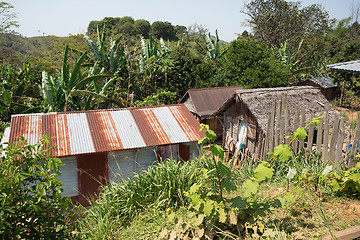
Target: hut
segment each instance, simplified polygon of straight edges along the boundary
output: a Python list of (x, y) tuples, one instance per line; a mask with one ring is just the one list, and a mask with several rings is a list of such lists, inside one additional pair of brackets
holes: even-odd
[(294, 85), (299, 86), (313, 86), (320, 89), (321, 93), (329, 100), (331, 100), (335, 98), (338, 94), (340, 90), (339, 91), (339, 87), (335, 84), (333, 79), (330, 77), (320, 77), (316, 78), (312, 78), (299, 82)]
[(46, 134), (50, 136), (49, 147), (55, 147), (51, 151), (51, 156), (60, 158), (64, 164), (60, 168), (62, 173), (59, 178), (64, 185), (62, 194), (71, 198), (76, 201), (87, 205), (87, 198), (97, 195), (100, 184), (106, 184), (120, 181), (132, 176), (136, 172), (140, 172), (156, 162), (172, 156), (185, 161), (193, 158), (199, 155), (199, 149), (197, 141), (204, 137), (204, 133), (199, 131), (200, 125), (183, 104), (165, 106), (89, 111), (48, 113), (13, 115), (11, 119), (11, 125), (5, 137), (9, 143), (13, 143), (22, 135), (30, 145), (40, 141), (42, 135)]
[(189, 110), (196, 118), (200, 123), (207, 124), (216, 134), (219, 140), (221, 139), (223, 130), (222, 123), (222, 116), (217, 116), (213, 114), (220, 108), (222, 104), (226, 101), (234, 94), (236, 90), (242, 89), (242, 86), (228, 86), (226, 87), (215, 87), (209, 88), (191, 89), (186, 92), (180, 101), (180, 103), (184, 103)]
[(297, 87), (267, 88), (239, 90), (218, 109), (215, 114), (223, 117), (223, 147), (229, 150), (237, 148), (241, 145), (246, 147), (250, 155), (255, 158), (261, 157), (261, 152), (268, 129), (268, 120), (271, 113), (274, 102), (278, 100), (281, 96), (285, 96), (290, 118), (290, 129), (294, 130), (293, 127), (293, 122), (296, 110), (301, 109), (305, 112), (306, 120), (310, 120), (312, 114), (315, 116), (323, 114), (327, 110), (331, 119), (330, 123), (334, 118), (336, 111), (320, 91), (320, 90), (311, 86), (299, 86)]

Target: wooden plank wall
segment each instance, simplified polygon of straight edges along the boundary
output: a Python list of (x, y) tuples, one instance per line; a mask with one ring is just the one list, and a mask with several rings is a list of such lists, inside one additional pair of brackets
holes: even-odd
[[(345, 128), (344, 118), (336, 114), (332, 129), (330, 126), (328, 109), (321, 115), (323, 116), (318, 126), (314, 127), (307, 126), (308, 138), (304, 141), (293, 141), (291, 145), (294, 152), (297, 152), (304, 147), (308, 151), (315, 151), (322, 156), (322, 160), (337, 164), (343, 160), (348, 168), (354, 166), (354, 158), (359, 152), (358, 146), (360, 139), (360, 121), (358, 121), (354, 130), (349, 127)], [(284, 94), (280, 98), (273, 102), (271, 113), (269, 114), (267, 135), (264, 141), (264, 148), (261, 153), (261, 160), (265, 157), (267, 152), (272, 152), (276, 146), (280, 144), (289, 143), (289, 139), (285, 137), (290, 135), (299, 127), (304, 127), (307, 125), (306, 121), (311, 121), (312, 118), (319, 117), (312, 114), (310, 119), (306, 119), (304, 109), (295, 109), (295, 113), (292, 122), (290, 121), (289, 112), (286, 102), (286, 98)], [(351, 127), (351, 122), (347, 125)]]

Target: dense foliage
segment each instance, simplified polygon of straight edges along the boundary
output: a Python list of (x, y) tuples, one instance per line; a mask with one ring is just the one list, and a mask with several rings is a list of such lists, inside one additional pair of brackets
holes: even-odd
[(74, 225), (69, 221), (74, 221), (74, 215), (71, 211), (66, 213), (71, 203), (70, 198), (61, 196), (62, 188), (62, 184), (58, 178), (60, 173), (59, 166), (63, 163), (58, 159), (49, 157), (49, 150), (45, 148), (43, 144), (48, 144), (48, 139), (44, 138), (42, 142), (34, 145), (29, 145), (23, 140), (0, 150), (1, 157), (0, 164), (0, 239), (67, 239), (72, 236), (71, 230), (74, 230)]

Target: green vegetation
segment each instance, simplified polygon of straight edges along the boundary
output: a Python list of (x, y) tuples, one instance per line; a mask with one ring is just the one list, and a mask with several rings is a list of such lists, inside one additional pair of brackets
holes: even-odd
[(62, 184), (57, 177), (60, 173), (59, 166), (63, 163), (58, 159), (49, 157), (49, 150), (43, 147), (48, 143), (49, 139), (43, 138), (40, 143), (33, 145), (29, 145), (23, 140), (6, 147), (6, 149), (0, 149), (1, 158), (0, 163), (0, 239), (64, 239), (71, 238), (73, 235), (75, 216), (69, 209), (71, 202), (70, 198), (61, 196), (62, 188)]
[[(11, 12), (12, 6), (4, 2), (0, 2), (0, 17), (11, 17), (0, 28), (0, 133), (8, 126), (12, 114), (55, 111), (67, 111), (135, 106), (145, 106), (176, 103), (189, 88), (238, 85), (248, 88), (285, 86), (311, 77), (332, 76), (338, 84), (344, 84), (344, 97), (338, 103), (354, 108), (359, 101), (360, 83), (358, 76), (348, 73), (331, 73), (325, 66), (330, 63), (356, 60), (360, 53), (360, 24), (351, 18), (337, 21), (330, 20), (327, 13), (319, 4), (301, 8), (300, 3), (281, 0), (251, 0), (244, 8), (252, 28), (252, 33), (244, 33), (230, 43), (221, 42), (221, 32), (213, 37), (203, 26), (195, 24), (188, 28), (163, 21), (149, 22), (143, 19), (136, 20), (128, 16), (116, 18), (107, 17), (99, 21), (90, 21), (86, 34), (62, 38), (53, 36), (26, 38), (8, 32), (9, 27), (17, 25)], [(279, 145), (265, 162), (248, 160), (239, 168), (231, 168), (231, 162), (224, 162), (224, 150), (214, 143), (214, 133), (204, 126), (207, 137), (201, 142), (208, 144), (201, 158), (196, 161), (181, 163), (172, 160), (150, 167), (148, 171), (103, 188), (98, 199), (75, 221), (69, 207), (69, 199), (61, 197), (61, 184), (57, 178), (60, 161), (50, 157), (44, 147), (47, 139), (33, 146), (20, 142), (7, 148), (0, 162), (0, 234), (2, 238), (29, 238), (140, 239), (197, 238), (234, 239), (241, 237), (251, 239), (259, 237), (265, 238), (313, 238), (360, 223), (360, 213), (352, 210), (347, 214), (351, 204), (359, 207), (360, 165), (345, 170), (321, 161), (316, 153), (294, 154), (288, 144)], [(291, 140), (304, 140), (307, 135), (306, 128), (299, 128), (290, 136)], [(332, 204), (343, 210), (339, 216)], [(308, 124), (316, 125), (320, 119), (316, 118)]]
[[(171, 160), (153, 166), (146, 172), (137, 175), (127, 181), (104, 188), (99, 199), (92, 203), (92, 208), (85, 212), (84, 216), (79, 223), (79, 236), (87, 239), (110, 238), (153, 239), (186, 238), (235, 239), (239, 237), (250, 239), (256, 238), (269, 239), (276, 237), (302, 237), (309, 238), (322, 236), (344, 228), (360, 224), (360, 219), (348, 221), (351, 212), (347, 213), (348, 206), (359, 206), (360, 201), (345, 197), (350, 193), (352, 197), (358, 196), (360, 190), (358, 177), (360, 165), (344, 172), (339, 166), (332, 166), (319, 160), (315, 153), (294, 155), (287, 152), (286, 144), (280, 146), (271, 155), (270, 162), (245, 165), (238, 169), (230, 167), (231, 163), (224, 162), (224, 150), (216, 144), (210, 144), (206, 154), (196, 161), (180, 163)], [(210, 143), (215, 139), (215, 135), (205, 124), (206, 137), (199, 142)], [(300, 127), (290, 138), (300, 140), (308, 134)], [(343, 211), (344, 216), (334, 214), (333, 204)], [(310, 124), (317, 124), (319, 119), (315, 118)]]

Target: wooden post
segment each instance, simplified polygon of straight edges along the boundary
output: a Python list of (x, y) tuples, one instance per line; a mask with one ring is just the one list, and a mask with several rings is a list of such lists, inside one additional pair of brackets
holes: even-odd
[(337, 141), (339, 126), (339, 115), (337, 114), (335, 114), (335, 118), (334, 125), (332, 129), (330, 144), (329, 155), (329, 159), (330, 161), (334, 161), (335, 159), (335, 152)]
[[(305, 117), (306, 119), (305, 115), (305, 112), (303, 108), (300, 110), (300, 126), (298, 127), (304, 127), (305, 125), (305, 120), (306, 122)], [(299, 144), (299, 150), (301, 150), (304, 146), (304, 141), (300, 141)]]
[(352, 120), (351, 122), (350, 120), (348, 129), (347, 134), (347, 138), (345, 152), (347, 158), (348, 156), (348, 155), (350, 152), (350, 146), (351, 136), (351, 132)]
[[(299, 110), (297, 107), (295, 110), (294, 125), (293, 123), (294, 127), (293, 132), (299, 127), (299, 121), (300, 123), (299, 114)], [(295, 153), (297, 153), (298, 149), (299, 142), (298, 140), (294, 140), (292, 144), (292, 148)]]
[(268, 142), (268, 147), (266, 150), (265, 154), (269, 152), (273, 152), (274, 148), (274, 144), (275, 126), (275, 117), (276, 105), (276, 101), (277, 100), (273, 99), (271, 112), (270, 115), (270, 124), (268, 127), (268, 132), (266, 137)]
[(350, 168), (354, 166), (354, 161), (353, 161), (357, 151), (358, 146), (360, 139), (360, 120), (358, 120), (357, 125), (355, 131), (354, 139), (353, 141), (351, 150), (350, 155), (349, 163), (348, 167)]
[(328, 162), (328, 150), (329, 132), (329, 115), (327, 110), (326, 109), (324, 120), (324, 133), (323, 150), (323, 161)]
[(321, 152), (321, 147), (323, 139), (323, 129), (324, 119), (322, 119), (324, 118), (320, 119), (320, 122), (318, 126), (317, 136), (316, 143), (316, 149), (318, 154), (322, 153)]
[[(310, 152), (312, 151), (313, 140), (314, 134), (314, 126), (310, 126), (309, 129), (308, 139), (307, 144), (307, 151)], [(314, 114), (312, 111), (310, 116), (311, 116), (310, 122), (311, 120), (312, 122), (313, 116), (314, 118)]]
[(279, 145), (279, 139), (280, 131), (279, 133), (280, 127), (281, 111), (281, 98), (280, 96), (277, 102), (276, 113), (276, 117), (275, 122), (276, 120), (276, 126), (274, 132), (275, 136), (273, 137), (275, 138), (274, 143), (275, 147)]
[(337, 144), (335, 154), (335, 162), (338, 163), (342, 160), (342, 153), (344, 138), (344, 120), (342, 117), (340, 120), (338, 133)]
[[(285, 107), (285, 113), (284, 111), (285, 117), (285, 137), (290, 135), (291, 134), (290, 127), (289, 111), (287, 104)], [(285, 140), (285, 144), (289, 144), (290, 140), (291, 139), (287, 138)]]

